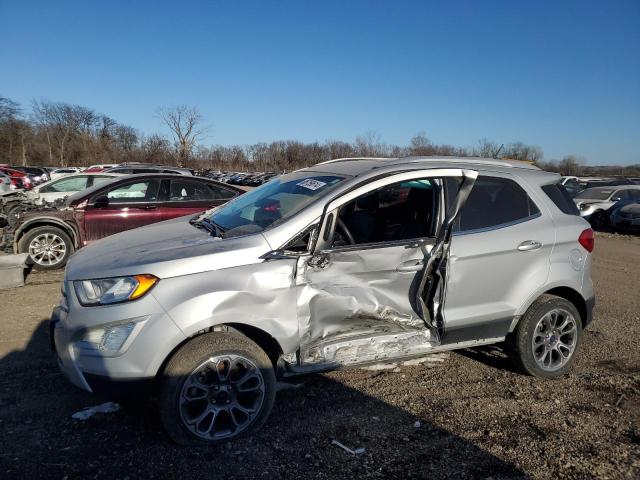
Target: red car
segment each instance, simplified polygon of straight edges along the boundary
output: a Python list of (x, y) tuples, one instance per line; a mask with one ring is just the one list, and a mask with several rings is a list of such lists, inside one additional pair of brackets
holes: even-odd
[(13, 226), (13, 250), (19, 253), (29, 253), (36, 269), (51, 270), (63, 267), (73, 252), (91, 242), (107, 236), (153, 223), (199, 212), (222, 204), (244, 192), (243, 190), (202, 177), (164, 174), (139, 174), (120, 177), (114, 181), (84, 190), (69, 197), (64, 209), (44, 209), (29, 212), (19, 217)]
[(33, 184), (27, 173), (20, 171), (4, 166), (0, 166), (0, 170), (9, 176), (14, 189), (23, 189), (27, 190), (33, 188)]

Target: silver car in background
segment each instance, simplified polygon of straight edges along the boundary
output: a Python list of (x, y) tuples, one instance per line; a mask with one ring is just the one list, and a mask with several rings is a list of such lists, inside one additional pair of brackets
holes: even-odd
[(624, 201), (640, 201), (640, 185), (621, 185), (617, 186), (608, 186), (587, 188), (579, 193), (574, 197), (574, 201), (579, 209), (581, 216), (586, 219), (596, 228), (601, 228), (605, 226), (609, 223), (609, 211), (617, 202)]
[(73, 254), (66, 268), (61, 305), (54, 310), (50, 324), (59, 364), (72, 383), (85, 390), (123, 396), (149, 390), (158, 400), (162, 421), (172, 439), (183, 444), (211, 443), (248, 433), (264, 424), (274, 402), (276, 378), (421, 357), (439, 351), (501, 343), (522, 372), (551, 379), (565, 374), (574, 361), (584, 327), (591, 321), (594, 302), (591, 268), (594, 235), (559, 182), (560, 177), (525, 164), (482, 159), (431, 158), (337, 159), (281, 176), (217, 208), (190, 218), (179, 218), (107, 237)]

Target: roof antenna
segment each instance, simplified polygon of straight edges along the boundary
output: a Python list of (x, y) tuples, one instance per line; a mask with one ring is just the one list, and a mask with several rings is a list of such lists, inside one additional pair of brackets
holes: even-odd
[(498, 155), (503, 148), (504, 146), (504, 144), (501, 144), (501, 145), (498, 149), (494, 154), (493, 157), (494, 159), (498, 159)]

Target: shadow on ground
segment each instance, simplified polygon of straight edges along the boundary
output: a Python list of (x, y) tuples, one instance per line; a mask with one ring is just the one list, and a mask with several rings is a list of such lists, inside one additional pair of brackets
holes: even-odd
[[(126, 408), (116, 413), (97, 415), (83, 422), (70, 418), (75, 411), (108, 400), (90, 395), (72, 387), (58, 370), (49, 345), (47, 322), (42, 320), (25, 350), (11, 352), (0, 360), (0, 426), (3, 432), (0, 454), (0, 470), (5, 477), (109, 478), (140, 477), (172, 478), (188, 474), (190, 478), (390, 478), (519, 478), (525, 476), (520, 470), (470, 443), (466, 440), (402, 409), (365, 394), (323, 375), (311, 375), (295, 380), (303, 383), (303, 387), (278, 393), (276, 405), (266, 426), (254, 436), (208, 448), (189, 448), (176, 446), (167, 439), (152, 404)], [(365, 447), (365, 454), (353, 456), (332, 445), (333, 438), (352, 448)], [(366, 372), (373, 377), (381, 372)]]

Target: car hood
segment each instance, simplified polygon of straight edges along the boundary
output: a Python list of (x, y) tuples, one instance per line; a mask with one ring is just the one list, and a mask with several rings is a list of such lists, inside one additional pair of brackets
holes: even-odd
[(70, 258), (66, 268), (66, 280), (73, 280), (99, 278), (139, 274), (152, 274), (160, 278), (166, 278), (262, 262), (260, 256), (272, 250), (261, 233), (226, 239), (214, 238), (206, 231), (190, 225), (188, 216), (158, 223), (106, 237), (81, 249)]
[(597, 204), (605, 206), (609, 206), (613, 204), (614, 202), (608, 200), (588, 199), (574, 199), (574, 203), (575, 202), (577, 206), (584, 205), (595, 205)]

